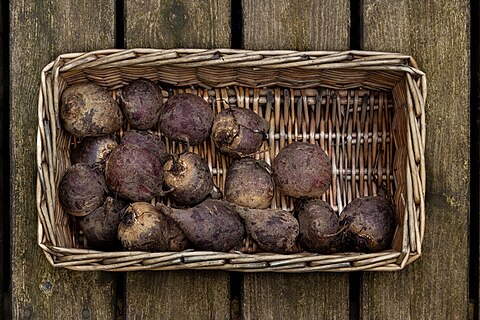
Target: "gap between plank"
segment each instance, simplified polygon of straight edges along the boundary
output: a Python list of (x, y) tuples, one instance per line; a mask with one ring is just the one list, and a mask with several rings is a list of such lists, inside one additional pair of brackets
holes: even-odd
[[(363, 42), (362, 36), (363, 34), (363, 14), (362, 10), (363, 4), (363, 0), (350, 0), (350, 28), (349, 32), (350, 36), (350, 50), (361, 50)], [(361, 293), (361, 285), (363, 276), (363, 272), (352, 272), (349, 276), (349, 320), (360, 320)]]
[(243, 16), (242, 1), (238, 0), (231, 0), (231, 48), (236, 49), (243, 49)]
[[(126, 272), (120, 272), (115, 275), (115, 289), (114, 289), (116, 320), (121, 320), (126, 319)], [(125, 5), (124, 0), (115, 0), (115, 35), (114, 44), (116, 49), (126, 49), (125, 38)]]
[(115, 44), (115, 48), (120, 49), (125, 49), (126, 44), (125, 43), (125, 7), (124, 0), (116, 0), (115, 5), (115, 38), (114, 42)]
[(350, 50), (361, 50), (363, 41), (362, 37), (363, 23), (363, 17), (362, 13), (363, 1), (361, 0), (350, 0), (350, 31), (349, 29), (350, 37)]

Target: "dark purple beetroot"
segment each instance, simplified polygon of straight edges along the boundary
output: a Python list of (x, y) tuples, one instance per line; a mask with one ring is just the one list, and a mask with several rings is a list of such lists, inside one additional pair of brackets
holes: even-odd
[(196, 205), (206, 198), (212, 191), (213, 187), (212, 176), (208, 166), (199, 154), (187, 152), (180, 155), (174, 155), (164, 164), (164, 180), (168, 189), (174, 189), (169, 194), (177, 204), (188, 206)]
[(154, 197), (162, 192), (163, 176), (163, 171), (161, 162), (153, 153), (142, 147), (130, 144), (122, 144), (114, 150), (107, 161), (105, 173), (107, 185), (111, 191), (124, 198), (134, 201), (149, 201)]
[(105, 164), (106, 160), (109, 155), (118, 145), (118, 141), (115, 135), (102, 135), (104, 136), (92, 137), (87, 137), (83, 139), (76, 147), (73, 151), (72, 156), (72, 164), (80, 163), (84, 163), (93, 166), (95, 166), (102, 170), (105, 168)]
[(305, 201), (300, 207), (298, 213), (298, 218), (300, 230), (299, 241), (302, 247), (308, 251), (316, 253), (332, 253), (341, 251), (343, 247), (340, 227), (339, 223), (339, 219), (337, 215), (328, 203), (320, 199)]
[(62, 178), (59, 185), (59, 199), (62, 206), (67, 213), (76, 216), (85, 216), (101, 206), (104, 202), (106, 195), (106, 187), (104, 177), (89, 166), (85, 164), (75, 164), (67, 169)]
[(259, 150), (268, 134), (269, 124), (266, 120), (251, 110), (243, 108), (235, 107), (223, 110), (215, 116), (212, 129), (212, 138), (217, 148), (223, 153), (230, 156), (243, 156), (253, 154)]
[(295, 142), (286, 146), (274, 159), (273, 166), (275, 186), (285, 195), (291, 196), (296, 198), (300, 197), (315, 198), (321, 197), (330, 186), (332, 179), (332, 166), (325, 152), (317, 145), (300, 142)]
[(133, 128), (142, 130), (146, 130), (152, 128), (157, 124), (161, 109), (162, 109), (163, 99), (160, 88), (154, 83), (145, 79), (140, 79), (132, 82), (124, 88), (120, 96), (121, 105), (126, 118)]
[(282, 253), (288, 253), (292, 252), (299, 233), (299, 226), (297, 221), (290, 212), (280, 209), (257, 209), (239, 208), (239, 213), (244, 220), (247, 231), (252, 237), (258, 245), (260, 249), (267, 252)]
[(157, 204), (157, 207), (166, 215), (170, 217), (178, 224), (185, 234), (197, 249), (226, 252), (242, 242), (244, 234), (244, 227), (238, 214), (235, 206), (225, 201), (208, 199), (193, 208), (185, 209), (176, 209), (170, 208), (162, 204)]
[(94, 249), (110, 251), (115, 250), (120, 247), (117, 237), (119, 222), (120, 224), (123, 209), (129, 204), (121, 200), (117, 200), (108, 196), (103, 205), (86, 216), (79, 219), (79, 226), (87, 238), (89, 247)]
[(93, 83), (83, 83), (67, 87), (63, 93), (61, 99), (60, 115), (64, 128), (69, 132), (75, 136), (81, 138), (89, 136), (96, 136), (114, 133), (115, 131), (119, 130), (123, 123), (123, 115), (118, 105), (109, 93), (103, 88)]
[(274, 183), (271, 175), (272, 171), (271, 167), (264, 161), (251, 158), (243, 158), (233, 162), (227, 172), (224, 195), (226, 200), (241, 206), (252, 208), (263, 209), (270, 207), (274, 194)]
[(378, 196), (374, 197), (366, 197), (358, 198), (349, 203), (343, 210), (340, 216), (340, 225), (345, 226), (347, 242), (350, 250), (362, 252), (377, 252), (391, 248), (392, 242), (396, 227), (397, 221), (394, 209), (386, 198)]
[(167, 159), (168, 155), (165, 144), (157, 134), (151, 132), (145, 131), (129, 130), (131, 131), (126, 132), (121, 141), (122, 144), (127, 143), (143, 147), (147, 149), (160, 159), (163, 164)]
[(151, 204), (144, 202), (137, 202), (131, 204), (126, 208), (118, 229), (118, 237), (124, 249), (132, 251), (136, 250), (143, 251), (157, 252), (170, 251), (180, 251), (184, 250), (188, 247), (189, 242), (177, 224), (171, 219), (163, 214)]
[(167, 100), (162, 110), (159, 120), (159, 127), (162, 133), (170, 139), (176, 141), (187, 143), (190, 145), (197, 145), (203, 142), (209, 137), (213, 121), (213, 113), (212, 109), (204, 99), (196, 95), (190, 94), (176, 94)]

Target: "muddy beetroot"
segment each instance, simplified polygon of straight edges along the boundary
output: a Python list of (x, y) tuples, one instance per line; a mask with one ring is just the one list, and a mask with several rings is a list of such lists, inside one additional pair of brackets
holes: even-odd
[(163, 176), (163, 171), (161, 162), (153, 153), (142, 147), (130, 144), (122, 144), (114, 150), (107, 161), (105, 173), (107, 184), (110, 190), (119, 196), (134, 201), (149, 201), (154, 197), (162, 192)]
[(300, 142), (296, 142), (286, 146), (276, 157), (273, 163), (274, 179), (276, 187), (285, 195), (291, 196), (296, 198), (301, 197), (316, 198), (321, 197), (330, 186), (332, 179), (332, 166), (325, 152), (317, 145)]
[(106, 196), (106, 186), (103, 176), (86, 164), (75, 164), (66, 170), (59, 184), (59, 199), (62, 206), (67, 213), (76, 216), (84, 216), (90, 213), (102, 205)]
[(387, 199), (379, 196), (373, 197), (364, 197), (355, 199), (345, 207), (340, 216), (341, 220), (340, 224), (346, 228), (346, 236), (349, 249), (353, 251), (368, 252), (378, 252), (390, 248), (394, 235), (397, 222), (395, 212), (393, 208)]
[(157, 208), (163, 213), (176, 221), (185, 234), (197, 249), (203, 250), (222, 251), (227, 251), (241, 243), (244, 233), (244, 227), (234, 205), (224, 201), (208, 199), (193, 208), (187, 209), (173, 209), (161, 204), (157, 204)]
[(342, 250), (343, 246), (341, 229), (339, 223), (339, 219), (337, 215), (328, 203), (319, 199), (303, 202), (299, 207), (298, 212), (298, 218), (300, 230), (299, 241), (302, 247), (308, 251), (318, 253), (334, 253)]
[(109, 251), (119, 249), (119, 243), (117, 237), (117, 232), (119, 224), (121, 220), (121, 215), (123, 210), (128, 204), (127, 202), (117, 199), (108, 196), (103, 205), (86, 216), (79, 219), (79, 225), (86, 237), (90, 248)]
[(84, 163), (89, 165), (98, 167), (99, 169), (104, 170), (106, 160), (111, 152), (118, 146), (118, 142), (116, 136), (112, 135), (102, 135), (104, 136), (92, 137), (87, 137), (82, 140), (73, 151), (72, 156), (72, 164), (80, 163)]
[(254, 209), (240, 208), (239, 213), (244, 220), (247, 231), (257, 243), (261, 250), (268, 252), (283, 253), (288, 253), (292, 252), (299, 233), (299, 226), (297, 221), (290, 212), (280, 209)]
[(189, 244), (188, 240), (175, 222), (168, 217), (164, 215), (151, 204), (144, 202), (137, 202), (128, 206), (125, 211), (118, 229), (118, 238), (120, 239), (122, 246), (125, 250), (134, 250), (149, 251), (153, 252), (158, 251), (181, 251), (187, 248)]
[(162, 110), (159, 120), (159, 127), (162, 133), (170, 139), (176, 141), (182, 142), (191, 145), (197, 145), (203, 142), (209, 137), (213, 121), (213, 113), (212, 109), (204, 99), (196, 95), (190, 94), (176, 94), (167, 100)]
[(145, 148), (159, 158), (162, 163), (166, 161), (168, 154), (164, 143), (158, 135), (152, 132), (146, 131), (131, 130), (126, 132), (121, 141), (122, 145), (126, 143), (136, 145)]
[(169, 194), (177, 204), (191, 206), (199, 203), (207, 197), (212, 191), (213, 187), (212, 176), (209, 167), (201, 157), (200, 155), (191, 152), (187, 152), (180, 155), (174, 155), (164, 164), (164, 177), (165, 183), (168, 189), (174, 189)]
[(61, 100), (60, 115), (64, 128), (75, 136), (81, 138), (89, 136), (96, 136), (113, 133), (119, 129), (123, 123), (123, 115), (118, 105), (105, 89), (93, 83), (83, 83), (74, 85), (69, 87), (63, 92)]
[(152, 128), (157, 124), (161, 109), (162, 109), (163, 99), (160, 88), (154, 83), (145, 79), (139, 79), (132, 82), (124, 88), (120, 96), (121, 105), (126, 118), (133, 128), (144, 130)]
[(244, 156), (257, 152), (260, 148), (267, 136), (269, 127), (269, 123), (263, 118), (251, 110), (243, 108), (235, 107), (223, 110), (215, 116), (212, 129), (212, 137), (216, 147), (223, 153), (232, 156)]
[(264, 161), (251, 158), (243, 158), (233, 162), (227, 172), (225, 187), (225, 199), (228, 201), (244, 207), (263, 209), (270, 207), (274, 193), (274, 186), (271, 167)]

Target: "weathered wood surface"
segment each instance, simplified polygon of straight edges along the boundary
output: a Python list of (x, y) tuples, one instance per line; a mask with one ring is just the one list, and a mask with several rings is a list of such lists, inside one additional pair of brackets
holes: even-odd
[[(126, 280), (126, 319), (230, 319), (230, 280), (228, 272), (214, 271), (167, 271), (165, 272), (148, 272), (128, 273)], [(230, 47), (231, 38), (230, 27), (230, 1), (223, 0), (197, 1), (184, 0), (180, 1), (139, 1), (127, 0), (126, 5), (125, 42), (129, 48), (140, 47), (165, 48), (176, 47), (199, 47), (203, 48), (224, 47)]]
[(426, 201), (427, 225), (422, 258), (400, 273), (369, 273), (364, 275), (361, 314), (364, 319), (467, 319), (469, 281), (468, 277), (469, 183), (470, 166), (469, 151), (470, 140), (469, 123), (469, 25), (470, 21), (469, 2), (465, 0), (410, 1), (364, 0), (363, 5), (363, 49), (371, 50), (396, 51), (412, 55), (426, 73), (429, 85), (426, 110), (427, 132), (426, 157), (427, 177), (427, 192)]
[[(283, 1), (266, 0), (260, 1), (244, 0), (243, 7), (244, 49), (336, 50), (344, 50), (349, 48), (349, 18), (350, 14), (349, 1), (333, 1), (328, 0), (316, 1)], [(244, 319), (349, 319), (349, 274), (339, 274), (312, 273), (314, 274), (245, 274), (242, 281), (241, 310)]]
[(37, 217), (35, 200), (36, 184), (36, 156), (37, 104), (41, 69), (58, 55), (65, 52), (73, 52), (113, 46), (114, 32), (114, 9), (112, 1), (96, 1), (94, 5), (86, 0), (71, 2), (53, 0), (43, 1), (21, 1), (11, 0), (10, 5), (10, 72), (11, 76), (10, 89), (10, 126), (11, 206), (12, 246), (11, 250), (12, 264), (12, 306), (14, 319), (113, 319), (115, 314), (114, 275), (106, 273), (94, 272), (90, 273), (72, 272), (65, 269), (54, 269), (49, 265), (37, 243)]
[(127, 47), (132, 48), (139, 47), (166, 48), (230, 48), (230, 1), (222, 0), (193, 1), (189, 0), (162, 0), (158, 1), (150, 0), (145, 1), (131, 0), (125, 0), (125, 43)]
[(263, 0), (259, 1), (249, 0), (242, 0), (243, 12), (244, 43), (246, 49), (281, 49), (304, 50), (341, 50), (348, 49), (349, 43), (350, 2), (343, 0), (338, 1), (332, 0), (323, 0), (319, 1), (311, 0), (305, 1), (301, 0), (287, 1)]
[(8, 296), (6, 294), (8, 291), (8, 278), (9, 261), (7, 236), (9, 223), (8, 216), (8, 200), (7, 196), (8, 192), (7, 178), (8, 162), (6, 155), (8, 155), (8, 96), (5, 89), (8, 88), (8, 80), (4, 77), (7, 66), (4, 64), (8, 59), (6, 48), (4, 50), (3, 43), (9, 36), (5, 27), (8, 25), (4, 23), (4, 18), (8, 16), (8, 8), (6, 11), (4, 6), (0, 4), (0, 91), (0, 105), (2, 105), (2, 112), (0, 112), (0, 156), (0, 190), (0, 205), (0, 209), (3, 214), (0, 217), (0, 268), (2, 271), (0, 274), (0, 316), (7, 313), (9, 308)]

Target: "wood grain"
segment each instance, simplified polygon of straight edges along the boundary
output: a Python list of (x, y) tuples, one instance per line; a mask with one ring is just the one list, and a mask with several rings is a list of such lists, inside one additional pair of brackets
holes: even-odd
[[(283, 1), (265, 0), (260, 1), (247, 0), (243, 2), (244, 49), (285, 49), (308, 50), (344, 50), (349, 48), (349, 1)], [(321, 273), (299, 274), (272, 274), (247, 274), (243, 275), (241, 310), (244, 319), (349, 319), (349, 274), (331, 274)]]
[(343, 0), (339, 1), (333, 0), (297, 0), (289, 1), (263, 0), (259, 1), (249, 0), (242, 1), (243, 13), (244, 42), (246, 47), (256, 50), (263, 49), (323, 50), (339, 50), (348, 49), (349, 38), (350, 2)]
[[(4, 195), (0, 199), (0, 211), (6, 213), (8, 212), (8, 160), (8, 97), (7, 89), (9, 85), (8, 79), (5, 75), (7, 70), (8, 54), (8, 43), (4, 40), (8, 40), (8, 35), (6, 28), (8, 25), (4, 22), (8, 15), (8, 9), (5, 10), (6, 6), (0, 3), (0, 103), (3, 107), (0, 113), (0, 195)], [(0, 218), (0, 267), (3, 271), (0, 275), (0, 318), (6, 318), (10, 308), (9, 304), (8, 289), (9, 275), (8, 277), (10, 258), (8, 253), (9, 247), (8, 234), (9, 218), (9, 214), (3, 214)]]
[[(230, 279), (228, 273), (219, 271), (163, 271), (161, 272), (138, 272), (126, 274), (126, 319), (230, 319)], [(196, 1), (185, 0), (179, 1), (166, 0), (158, 1), (150, 1), (126, 0), (125, 42), (129, 48), (140, 47), (165, 48), (174, 47), (183, 47), (187, 48), (198, 47), (206, 48), (221, 47), (230, 47), (230, 1), (222, 0)]]
[(367, 50), (395, 51), (412, 55), (426, 73), (429, 84), (426, 111), (427, 133), (426, 159), (427, 179), (427, 191), (426, 200), (427, 224), (422, 257), (404, 271), (397, 273), (365, 273), (363, 284), (363, 303), (360, 314), (366, 319), (466, 319), (468, 304), (468, 235), (470, 166), (469, 151), (470, 140), (469, 125), (469, 2), (465, 0), (412, 1), (364, 0), (363, 5), (364, 18), (363, 47)]
[(58, 1), (54, 0), (42, 1), (23, 1), (11, 0), (10, 5), (10, 79), (10, 129), (11, 203), (12, 307), (13, 319), (113, 319), (115, 314), (114, 275), (97, 272), (73, 272), (63, 269), (55, 269), (50, 266), (37, 244), (37, 217), (35, 200), (36, 170), (36, 158), (37, 102), (41, 69), (58, 55), (65, 52), (87, 51), (94, 49), (113, 46), (114, 32), (114, 11), (113, 2), (104, 0), (96, 1), (94, 6), (90, 1)]
[(189, 0), (162, 0), (158, 1), (148, 0), (125, 0), (125, 25), (126, 31), (125, 42), (127, 47), (176, 48), (182, 47), (187, 48), (229, 48), (231, 43), (230, 20), (230, 1), (222, 0), (195, 1)]

